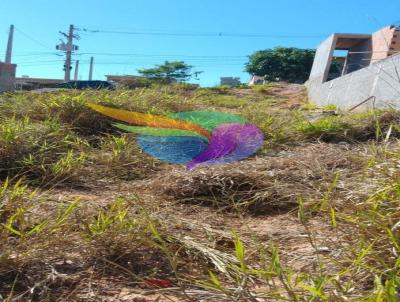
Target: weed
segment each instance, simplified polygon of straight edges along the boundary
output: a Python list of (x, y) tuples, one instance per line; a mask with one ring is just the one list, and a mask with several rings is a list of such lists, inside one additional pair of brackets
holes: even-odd
[(56, 182), (73, 176), (82, 166), (85, 160), (85, 156), (83, 151), (87, 145), (85, 141), (75, 135), (72, 131), (53, 120), (45, 120), (43, 123), (33, 122), (28, 118), (18, 120), (14, 118), (4, 120), (0, 126), (0, 173), (5, 176), (23, 175), (37, 182), (47, 183), (48, 182)]
[(323, 110), (328, 111), (336, 111), (338, 109), (336, 105), (334, 104), (328, 104), (324, 106), (323, 105)]

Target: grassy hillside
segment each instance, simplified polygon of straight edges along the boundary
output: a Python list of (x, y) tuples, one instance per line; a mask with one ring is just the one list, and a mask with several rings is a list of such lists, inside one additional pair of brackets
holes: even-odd
[[(397, 301), (400, 284), (400, 188), (399, 184), (400, 150), (400, 113), (393, 111), (374, 111), (362, 113), (340, 113), (331, 108), (318, 108), (307, 103), (303, 86), (278, 84), (238, 89), (223, 87), (205, 89), (180, 84), (171, 86), (110, 91), (59, 91), (48, 93), (26, 93), (0, 94), (0, 300), (11, 301)], [(231, 164), (201, 168), (188, 172), (180, 165), (169, 165), (147, 156), (137, 147), (134, 136), (113, 129), (111, 120), (94, 112), (85, 105), (88, 101), (123, 109), (160, 114), (196, 110), (220, 111), (240, 114), (259, 126), (265, 136), (265, 146), (252, 158)]]

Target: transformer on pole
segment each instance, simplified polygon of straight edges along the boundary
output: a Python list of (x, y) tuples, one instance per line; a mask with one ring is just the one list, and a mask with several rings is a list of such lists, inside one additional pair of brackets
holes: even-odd
[(69, 30), (68, 34), (65, 33), (60, 31), (60, 34), (64, 36), (67, 40), (66, 44), (63, 40), (61, 40), (61, 44), (58, 44), (55, 49), (65, 52), (64, 77), (65, 82), (66, 81), (70, 81), (70, 76), (72, 67), (71, 64), (71, 58), (73, 51), (79, 50), (78, 46), (73, 44), (73, 39), (79, 39), (79, 36), (74, 34), (74, 25), (70, 24)]

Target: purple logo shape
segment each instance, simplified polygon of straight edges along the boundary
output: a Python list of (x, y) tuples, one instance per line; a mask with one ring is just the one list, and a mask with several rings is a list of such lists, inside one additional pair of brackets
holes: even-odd
[(220, 164), (236, 161), (249, 157), (262, 147), (263, 143), (263, 134), (259, 128), (252, 124), (246, 123), (231, 123), (227, 124), (222, 124), (214, 128), (208, 147), (201, 153), (195, 157), (185, 166), (190, 170), (199, 165)]

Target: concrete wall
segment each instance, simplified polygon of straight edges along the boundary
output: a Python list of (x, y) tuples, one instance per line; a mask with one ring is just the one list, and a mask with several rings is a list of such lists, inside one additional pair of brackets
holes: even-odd
[(336, 43), (336, 35), (332, 35), (321, 43), (317, 49), (314, 59), (312, 69), (310, 75), (309, 81), (315, 84), (321, 84), (326, 81), (331, 63), (334, 50)]
[(15, 64), (3, 63), (0, 62), (0, 92), (10, 91), (14, 90), (15, 77), (16, 73), (16, 66)]
[[(350, 109), (358, 105), (357, 109), (360, 110), (373, 107), (382, 108), (390, 107), (400, 109), (400, 54), (397, 54), (383, 60), (373, 63), (369, 66), (345, 75), (339, 78), (321, 84), (318, 80), (312, 80), (312, 77), (306, 84), (308, 89), (310, 101), (321, 106), (333, 104), (342, 109)], [(375, 97), (375, 102), (371, 100), (363, 103), (366, 99), (373, 96)]]

